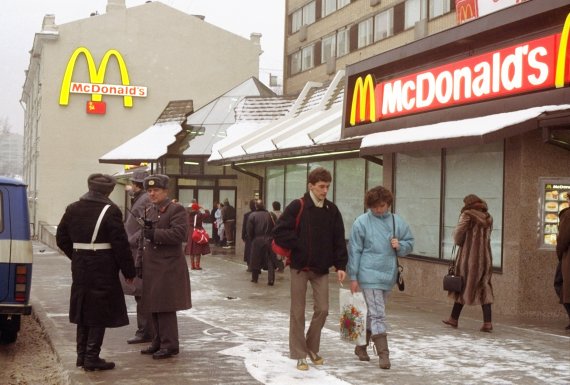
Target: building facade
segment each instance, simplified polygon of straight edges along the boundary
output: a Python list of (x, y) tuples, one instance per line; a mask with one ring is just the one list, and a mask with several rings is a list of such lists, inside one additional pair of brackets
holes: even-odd
[[(158, 2), (148, 2), (139, 6), (127, 8), (124, 0), (109, 0), (106, 13), (60, 25), (56, 25), (54, 15), (45, 16), (41, 31), (35, 35), (21, 101), (25, 104), (24, 159), (24, 180), (28, 184), (31, 219), (33, 223), (57, 224), (67, 204), (77, 199), (86, 189), (86, 178), (90, 173), (99, 172), (114, 174), (123, 170), (121, 165), (99, 164), (98, 159), (117, 146), (152, 125), (170, 101), (191, 99), (196, 109), (259, 72), (260, 34), (254, 34), (249, 40), (207, 23), (204, 18), (187, 14)], [(122, 202), (121, 192), (116, 192), (115, 201)]]

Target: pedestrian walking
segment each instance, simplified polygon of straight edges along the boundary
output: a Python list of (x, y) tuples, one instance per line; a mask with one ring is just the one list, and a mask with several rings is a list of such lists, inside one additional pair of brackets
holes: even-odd
[(453, 299), (454, 303), (450, 317), (442, 322), (454, 328), (458, 328), (458, 320), (464, 305), (481, 305), (483, 313), (483, 324), (479, 331), (486, 332), (492, 332), (492, 315), (491, 306), (494, 300), (493, 288), (491, 283), (492, 269), (491, 235), (493, 223), (493, 218), (488, 212), (488, 207), (486, 202), (475, 194), (469, 194), (463, 199), (464, 205), (461, 211), (458, 223), (453, 233), (454, 242), (459, 247), (455, 267), (455, 274), (462, 277), (464, 282), (462, 291), (458, 293), (449, 292), (449, 297)]
[(414, 239), (408, 224), (401, 217), (390, 212), (393, 201), (393, 194), (388, 190), (380, 185), (371, 189), (366, 193), (365, 202), (368, 211), (357, 218), (352, 227), (349, 243), (348, 275), (350, 279), (352, 293), (362, 290), (367, 307), (367, 316), (366, 345), (356, 346), (355, 353), (361, 361), (369, 361), (367, 347), (371, 339), (374, 343), (379, 359), (379, 368), (384, 369), (390, 369), (389, 351), (387, 337), (386, 308), (388, 298), (396, 281), (398, 269), (397, 257), (411, 253), (414, 243)]
[(185, 249), (185, 254), (191, 256), (191, 270), (202, 270), (201, 263), (201, 256), (206, 255), (211, 253), (209, 243), (200, 244), (193, 240), (192, 235), (195, 228), (204, 230), (203, 225), (204, 220), (208, 219), (210, 214), (202, 213), (198, 203), (192, 203), (188, 211), (188, 229), (187, 241)]
[(152, 321), (154, 336), (151, 344), (148, 348), (141, 350), (141, 354), (150, 355), (155, 359), (162, 359), (171, 357), (179, 353), (179, 338), (176, 311), (185, 310), (192, 308), (188, 267), (181, 244), (186, 240), (188, 232), (187, 214), (185, 208), (168, 198), (168, 190), (169, 178), (165, 175), (156, 174), (145, 178), (144, 185), (152, 204), (147, 213), (147, 221), (149, 225), (144, 227), (145, 246), (143, 256), (143, 286), (142, 305), (143, 311), (150, 312)]
[[(290, 358), (297, 360), (297, 370), (308, 370), (307, 355), (314, 365), (323, 365), (324, 359), (319, 355), (321, 334), (329, 309), (329, 294), (328, 275), (330, 267), (335, 267), (339, 283), (346, 277), (347, 251), (342, 215), (336, 205), (326, 198), (332, 179), (330, 172), (322, 167), (318, 167), (310, 172), (308, 178), (308, 192), (301, 198), (293, 201), (286, 207), (273, 232), (275, 242), (278, 246), (291, 250), (291, 297), (289, 343)], [(308, 330), (305, 335), (305, 315), (307, 287), (308, 282), (312, 288), (314, 313)], [(300, 212), (299, 222), (297, 225), (297, 217)]]
[(247, 265), (247, 271), (251, 273), (251, 259), (252, 245), (252, 241), (247, 232), (247, 225), (249, 216), (255, 211), (256, 207), (255, 202), (257, 201), (254, 199), (249, 200), (249, 207), (250, 211), (246, 212), (243, 216), (242, 228), (241, 237), (244, 244), (244, 260)]
[[(131, 207), (126, 214), (125, 228), (135, 265), (136, 275), (140, 281), (129, 288), (127, 288), (134, 297), (136, 303), (137, 325), (137, 329), (134, 336), (126, 341), (129, 344), (134, 344), (150, 342), (152, 339), (152, 328), (150, 318), (150, 314), (142, 311), (142, 274), (143, 266), (142, 259), (144, 244), (144, 240), (141, 223), (144, 219), (146, 210), (151, 204), (148, 195), (144, 189), (143, 183), (145, 178), (150, 174), (146, 171), (135, 171), (130, 179), (131, 188), (129, 193), (131, 197)], [(127, 295), (127, 290), (124, 291)]]
[[(559, 261), (557, 270), (559, 271), (558, 276), (558, 282), (560, 303), (563, 305), (568, 315), (570, 322), (570, 207), (566, 207), (559, 212), (559, 223), (557, 239), (556, 252)], [(566, 199), (569, 204), (570, 202), (570, 192), (566, 192)], [(570, 330), (570, 323), (566, 326), (566, 330)]]
[(215, 219), (218, 230), (219, 245), (223, 247), (226, 246), (225, 230), (223, 221), (222, 216), (223, 203), (219, 202), (221, 203), (218, 203), (218, 208), (215, 213)]
[(235, 247), (235, 241), (236, 219), (236, 209), (232, 206), (227, 198), (223, 201), (223, 206), (221, 210), (222, 222), (223, 220), (226, 243), (225, 248)]
[(108, 370), (115, 368), (115, 363), (99, 357), (106, 329), (124, 326), (129, 324), (125, 300), (119, 277), (119, 271), (123, 274), (127, 282), (131, 285), (136, 273), (129, 243), (123, 222), (121, 210), (108, 198), (116, 183), (112, 176), (100, 174), (93, 174), (88, 177), (88, 192), (67, 207), (57, 228), (56, 235), (57, 245), (71, 261), (72, 281), (69, 311), (69, 321), (77, 325), (76, 337), (77, 367), (83, 367), (85, 371)]
[(259, 275), (264, 267), (268, 270), (268, 285), (273, 287), (275, 278), (275, 265), (270, 248), (272, 238), (271, 234), (274, 227), (274, 223), (270, 214), (266, 209), (262, 200), (259, 199), (254, 201), (254, 211), (250, 214), (246, 225), (248, 238), (251, 244), (251, 261), (250, 266), (252, 273), (252, 278), (251, 282), (257, 283)]

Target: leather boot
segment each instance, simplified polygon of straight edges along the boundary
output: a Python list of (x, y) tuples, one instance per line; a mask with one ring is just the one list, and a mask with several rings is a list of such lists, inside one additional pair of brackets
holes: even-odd
[(191, 255), (191, 270), (196, 270), (195, 256), (193, 255)]
[(391, 365), (389, 359), (389, 352), (387, 340), (387, 333), (380, 333), (382, 334), (377, 334), (370, 336), (375, 346), (377, 353), (379, 357), (379, 367), (382, 369), (390, 369)]
[(89, 335), (88, 337), (85, 355), (84, 365), (83, 367), (85, 371), (104, 370), (109, 370), (115, 367), (115, 362), (108, 362), (100, 358), (99, 355), (105, 332), (105, 327), (90, 327), (89, 330)]
[(370, 361), (370, 358), (367, 352), (367, 348), (369, 344), (371, 337), (371, 331), (367, 329), (366, 334), (366, 344), (364, 345), (357, 345), (355, 348), (355, 353), (358, 357), (360, 361)]
[(77, 349), (77, 354), (76, 367), (83, 367), (84, 363), (86, 348), (88, 337), (89, 331), (89, 327), (84, 326), (80, 325), (77, 325), (76, 337)]
[(196, 264), (195, 266), (196, 270), (202, 270), (201, 265), (200, 267), (201, 257), (202, 256), (198, 255), (196, 257)]
[(251, 282), (257, 283), (258, 281), (258, 279), (260, 271), (258, 270), (252, 270), (252, 278)]

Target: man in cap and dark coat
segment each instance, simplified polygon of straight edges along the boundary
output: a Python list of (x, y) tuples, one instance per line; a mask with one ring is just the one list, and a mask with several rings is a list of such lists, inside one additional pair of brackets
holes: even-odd
[(144, 189), (144, 179), (150, 174), (146, 171), (136, 170), (130, 179), (131, 187), (129, 193), (131, 197), (131, 206), (126, 215), (125, 227), (135, 264), (138, 279), (135, 280), (135, 285), (126, 286), (125, 294), (134, 295), (136, 303), (137, 319), (137, 329), (134, 336), (126, 341), (130, 344), (144, 343), (152, 341), (152, 328), (150, 318), (150, 314), (142, 312), (142, 302), (141, 298), (142, 294), (142, 277), (143, 263), (142, 259), (143, 253), (144, 241), (141, 223), (146, 216), (146, 211), (151, 205), (148, 195)]
[(77, 366), (82, 366), (86, 371), (114, 369), (115, 363), (102, 360), (99, 356), (106, 328), (123, 326), (129, 323), (124, 296), (119, 277), (119, 270), (130, 284), (135, 276), (135, 269), (120, 210), (109, 198), (116, 182), (112, 176), (100, 174), (91, 174), (88, 179), (88, 192), (77, 201), (68, 206), (57, 228), (56, 239), (58, 247), (71, 259), (72, 281), (69, 315), (70, 322), (77, 324)]
[(145, 226), (144, 230), (145, 244), (143, 255), (144, 266), (143, 271), (143, 282), (142, 307), (143, 311), (151, 313), (154, 336), (151, 345), (140, 352), (143, 354), (152, 355), (154, 359), (164, 359), (179, 353), (179, 341), (176, 311), (191, 309), (190, 282), (188, 268), (182, 245), (186, 240), (188, 230), (187, 213), (184, 207), (168, 198), (168, 189), (169, 177), (158, 174), (145, 178), (144, 185), (152, 204), (147, 213), (146, 220), (152, 222), (152, 226)]

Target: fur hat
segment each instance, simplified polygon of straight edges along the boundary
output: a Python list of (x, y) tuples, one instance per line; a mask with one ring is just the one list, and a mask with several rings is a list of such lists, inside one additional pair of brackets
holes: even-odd
[(149, 176), (149, 175), (148, 171), (147, 171), (137, 170), (139, 171), (134, 171), (130, 179), (131, 182), (142, 183), (140, 184), (144, 183), (144, 179)]
[(165, 175), (160, 174), (156, 174), (146, 177), (144, 180), (144, 186), (145, 190), (151, 188), (155, 188), (168, 189), (169, 179), (169, 177)]
[(113, 190), (115, 186), (116, 182), (115, 178), (109, 175), (97, 173), (91, 174), (88, 178), (88, 187), (90, 191), (95, 191), (106, 195), (110, 194)]

